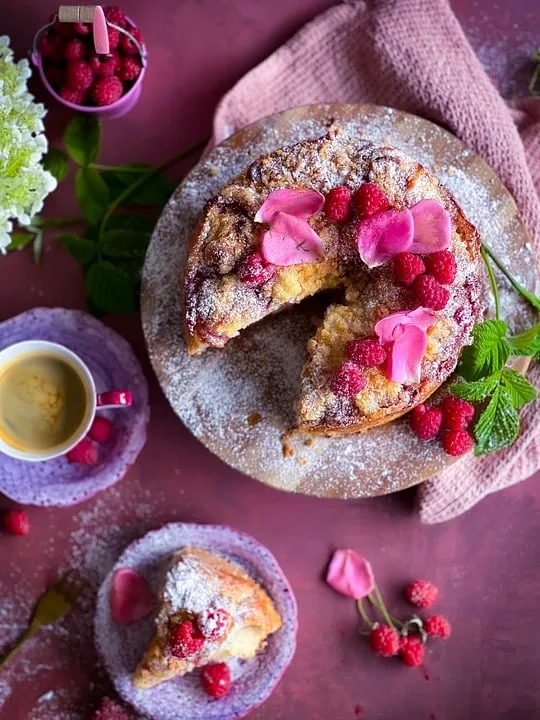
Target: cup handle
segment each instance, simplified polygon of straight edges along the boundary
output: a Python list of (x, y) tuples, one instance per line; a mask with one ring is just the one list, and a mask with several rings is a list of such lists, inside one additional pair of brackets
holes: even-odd
[(96, 408), (107, 409), (111, 408), (128, 407), (132, 405), (133, 397), (131, 391), (125, 390), (115, 390), (96, 394)]

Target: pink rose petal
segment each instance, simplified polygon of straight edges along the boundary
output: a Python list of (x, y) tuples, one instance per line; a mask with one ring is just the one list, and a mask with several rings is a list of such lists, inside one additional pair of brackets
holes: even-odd
[(303, 263), (311, 263), (320, 260), (324, 254), (324, 246), (322, 240), (307, 222), (282, 212), (277, 212), (272, 222), (270, 229), (263, 234), (261, 245), (261, 253), (267, 262), (280, 266), (285, 266)]
[(452, 229), (450, 215), (440, 202), (431, 199), (427, 199), (419, 202), (410, 208), (414, 223), (414, 236), (409, 251), (418, 254), (428, 254), (446, 249), (450, 245)]
[(114, 575), (110, 597), (111, 616), (118, 624), (130, 624), (149, 614), (154, 607), (155, 599), (145, 579), (137, 572), (129, 568), (123, 568), (116, 571)]
[(414, 225), (412, 215), (409, 210), (397, 211), (393, 209), (388, 211), (376, 214), (359, 223), (357, 229), (357, 242), (360, 255), (367, 266), (371, 268), (384, 264), (400, 253), (408, 250), (412, 242), (414, 229)]
[(401, 325), (413, 325), (419, 328), (425, 332), (437, 322), (437, 316), (434, 311), (421, 307), (419, 307), (413, 311), (403, 311), (392, 314), (379, 321), (375, 326), (375, 332), (380, 339), (382, 344), (388, 344), (394, 341), (394, 333), (397, 327)]
[(327, 583), (336, 591), (348, 597), (358, 599), (366, 597), (374, 589), (374, 578), (372, 569), (370, 563), (365, 559), (353, 551), (348, 549), (344, 550), (340, 549), (335, 551), (329, 566), (326, 579)]
[(321, 211), (324, 205), (324, 196), (315, 190), (287, 189), (278, 189), (270, 193), (255, 216), (255, 222), (272, 223), (277, 213), (282, 212), (297, 218), (306, 220), (311, 216)]
[(427, 348), (427, 335), (425, 331), (414, 325), (399, 325), (394, 332), (394, 340), (388, 362), (389, 379), (394, 382), (406, 385), (420, 382), (421, 376), (421, 363)]

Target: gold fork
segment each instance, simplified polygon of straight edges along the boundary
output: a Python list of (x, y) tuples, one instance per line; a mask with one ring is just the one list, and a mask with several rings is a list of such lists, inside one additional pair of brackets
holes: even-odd
[(47, 589), (37, 601), (28, 626), (20, 635), (11, 649), (0, 658), (0, 669), (15, 655), (25, 641), (31, 637), (42, 627), (52, 624), (62, 618), (70, 611), (82, 590), (82, 580), (76, 571), (70, 570), (55, 583)]

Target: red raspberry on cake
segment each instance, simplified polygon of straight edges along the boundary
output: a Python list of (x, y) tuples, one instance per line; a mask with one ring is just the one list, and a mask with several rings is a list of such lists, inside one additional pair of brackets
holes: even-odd
[(446, 453), (452, 456), (461, 456), (470, 450), (473, 445), (473, 441), (472, 438), (466, 430), (446, 430), (442, 435), (441, 441), (443, 449)]
[(376, 653), (384, 657), (391, 657), (397, 654), (399, 649), (399, 636), (396, 630), (387, 625), (379, 625), (371, 630), (369, 637), (370, 648)]
[(249, 287), (257, 287), (265, 283), (272, 278), (275, 273), (275, 265), (266, 262), (260, 253), (254, 252), (249, 255), (243, 260), (239, 264), (237, 268), (237, 272), (239, 279), (245, 283)]
[(27, 514), (22, 510), (11, 510), (6, 512), (3, 519), (4, 528), (11, 534), (22, 536), (26, 536), (30, 530), (30, 523)]
[[(120, 40), (120, 47), (126, 55), (135, 55), (139, 54), (139, 49), (135, 43), (127, 35), (123, 34)], [(132, 36), (136, 39), (141, 46), (143, 42), (142, 32), (137, 28), (130, 25), (125, 29), (127, 29)]]
[(107, 106), (117, 101), (123, 95), (123, 87), (121, 81), (115, 76), (111, 76), (98, 79), (93, 88), (92, 92), (92, 96), (97, 105), (102, 106)]
[(356, 395), (364, 389), (368, 381), (363, 374), (361, 369), (354, 363), (346, 360), (333, 374), (330, 381), (330, 388), (334, 394), (343, 397), (351, 397)]
[(74, 38), (66, 43), (64, 47), (64, 56), (67, 61), (73, 61), (81, 59), (85, 56), (86, 52), (86, 46), (84, 42), (79, 38)]
[(445, 308), (450, 298), (450, 292), (444, 287), (431, 275), (420, 275), (414, 281), (412, 285), (412, 292), (417, 301), (424, 307), (436, 310), (441, 310)]
[(409, 667), (419, 667), (423, 663), (425, 656), (425, 649), (424, 645), (419, 637), (414, 635), (402, 638), (400, 642), (399, 652), (402, 662)]
[(425, 272), (425, 264), (419, 256), (409, 252), (404, 252), (399, 254), (394, 258), (393, 265), (393, 273), (397, 282), (403, 285), (410, 285), (415, 279), (418, 276)]
[(192, 621), (186, 620), (170, 632), (169, 637), (169, 646), (171, 654), (179, 658), (186, 658), (197, 654), (203, 647), (205, 639), (198, 627), (195, 626)]
[(352, 194), (349, 188), (345, 186), (338, 186), (327, 193), (324, 206), (324, 213), (329, 220), (337, 222), (343, 222), (349, 217)]
[(382, 212), (390, 208), (390, 203), (385, 193), (375, 183), (365, 183), (354, 193), (353, 203), (359, 218), (363, 219), (380, 212)]
[(441, 427), (443, 417), (441, 409), (421, 404), (412, 409), (410, 416), (410, 421), (413, 431), (417, 437), (423, 440), (432, 440), (437, 436)]
[(77, 60), (67, 65), (66, 79), (68, 87), (83, 93), (92, 85), (94, 79), (94, 75), (89, 65), (83, 60)]
[(349, 359), (360, 367), (365, 368), (370, 368), (378, 366), (385, 362), (387, 355), (387, 351), (379, 342), (378, 337), (370, 337), (368, 338), (358, 338), (348, 343), (346, 350), (346, 354)]
[(457, 268), (455, 257), (453, 253), (447, 250), (437, 251), (426, 256), (425, 263), (427, 271), (430, 274), (439, 282), (446, 285), (451, 285), (454, 281), (456, 276)]
[(451, 624), (444, 616), (435, 615), (427, 617), (423, 621), (423, 627), (428, 636), (434, 638), (446, 639), (450, 637), (451, 633)]
[(200, 614), (198, 621), (198, 625), (201, 632), (206, 639), (217, 640), (224, 636), (230, 623), (230, 616), (228, 612), (222, 608), (218, 608), (216, 609), (210, 609)]
[(429, 608), (433, 606), (438, 598), (439, 594), (438, 588), (431, 582), (424, 580), (414, 580), (406, 587), (404, 593), (407, 600), (413, 605), (418, 608), (423, 609)]
[(462, 430), (466, 429), (474, 417), (475, 409), (472, 404), (453, 395), (449, 395), (445, 397), (441, 406), (443, 417), (443, 423), (445, 428), (455, 430)]
[(201, 681), (204, 689), (207, 694), (217, 699), (224, 697), (229, 692), (231, 679), (230, 671), (228, 667), (225, 663), (218, 663), (204, 666), (201, 671)]
[(137, 58), (130, 56), (122, 58), (118, 72), (118, 76), (121, 81), (126, 82), (135, 80), (139, 75), (142, 69), (142, 65)]

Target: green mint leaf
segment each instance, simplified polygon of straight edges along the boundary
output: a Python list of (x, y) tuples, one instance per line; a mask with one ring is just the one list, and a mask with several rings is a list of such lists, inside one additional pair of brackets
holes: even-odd
[[(164, 175), (158, 174), (143, 184), (128, 197), (120, 206), (126, 207), (139, 205), (144, 206), (154, 206), (161, 209), (167, 202), (174, 189), (174, 185), (170, 183)], [(131, 185), (143, 175), (147, 173), (151, 166), (140, 164), (124, 165), (125, 170), (104, 171), (102, 175), (109, 189), (112, 199), (115, 199)]]
[(536, 399), (537, 395), (535, 387), (522, 375), (516, 371), (511, 369), (503, 369), (501, 376), (501, 382), (514, 408), (518, 410), (528, 403)]
[(66, 154), (63, 150), (56, 148), (50, 148), (43, 159), (43, 165), (44, 169), (49, 171), (55, 178), (60, 183), (67, 175), (69, 171), (68, 162), (68, 158)]
[(83, 167), (77, 171), (75, 179), (75, 193), (80, 207), (86, 219), (93, 224), (97, 224), (100, 218), (105, 211), (109, 202), (109, 193), (105, 183), (97, 171), (89, 167)]
[(512, 355), (527, 356), (534, 356), (540, 352), (540, 323), (538, 323), (520, 334), (515, 336), (511, 336), (507, 338)]
[(479, 402), (485, 400), (494, 392), (500, 381), (500, 372), (481, 380), (463, 383), (456, 383), (449, 388), (451, 392), (458, 397), (471, 402)]
[(10, 243), (6, 249), (9, 252), (17, 250), (22, 250), (32, 241), (34, 236), (29, 233), (22, 232), (18, 233), (12, 233)]
[(107, 261), (100, 261), (90, 266), (86, 275), (86, 284), (87, 294), (94, 306), (104, 313), (121, 312), (131, 312), (135, 310), (135, 305), (132, 286), (128, 275), (121, 269)]
[(474, 429), (476, 440), (475, 454), (478, 456), (493, 452), (510, 445), (515, 441), (519, 433), (519, 415), (505, 389), (500, 385), (494, 392), (490, 401), (477, 422)]
[(99, 120), (93, 116), (80, 113), (74, 116), (68, 124), (64, 133), (64, 143), (69, 154), (79, 165), (84, 166), (96, 161), (100, 151), (101, 141), (101, 132)]
[(73, 234), (62, 234), (57, 239), (58, 242), (66, 247), (74, 258), (84, 265), (91, 262), (95, 259), (97, 252), (97, 247), (96, 243), (89, 239), (84, 237), (77, 236)]
[(476, 326), (472, 331), (473, 339), (473, 344), (464, 348), (457, 372), (467, 380), (477, 380), (483, 377), (491, 375), (503, 368), (510, 354), (510, 347), (505, 337), (507, 330), (507, 324), (500, 320), (487, 320)]
[(127, 229), (112, 229), (105, 232), (101, 238), (100, 249), (103, 254), (110, 257), (116, 257), (138, 259), (143, 260), (149, 241), (151, 235), (147, 232)]

